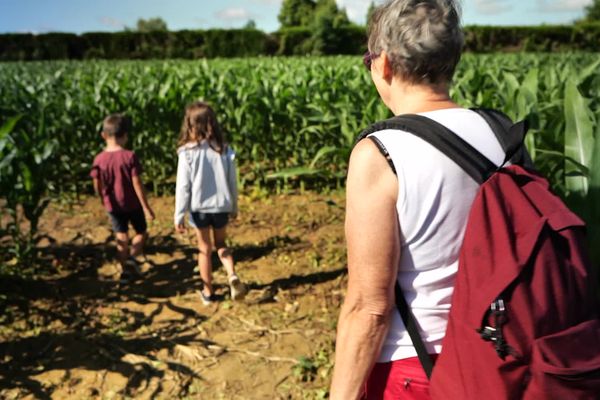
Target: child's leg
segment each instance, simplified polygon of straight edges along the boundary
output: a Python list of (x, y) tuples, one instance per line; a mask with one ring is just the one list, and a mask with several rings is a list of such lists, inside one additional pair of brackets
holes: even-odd
[(210, 238), (210, 228), (196, 228), (196, 233), (199, 253), (198, 258), (198, 264), (200, 271), (201, 278), (203, 282), (203, 292), (205, 296), (209, 296), (213, 294), (212, 281), (212, 262), (211, 260), (212, 246)]
[(123, 213), (115, 212), (109, 212), (108, 214), (115, 234), (117, 245), (117, 259), (123, 267), (129, 255), (129, 248), (128, 244), (129, 240), (128, 235), (128, 221), (127, 216), (123, 215)]
[(123, 267), (129, 256), (129, 248), (128, 244), (129, 240), (127, 232), (117, 232), (115, 233), (117, 245), (117, 258)]
[(226, 230), (225, 226), (213, 230), (215, 246), (220, 260), (227, 271), (229, 278), (230, 292), (232, 300), (242, 300), (247, 292), (247, 288), (240, 280), (235, 271), (234, 262), (231, 249), (225, 246)]
[(132, 240), (131, 249), (130, 255), (134, 257), (135, 257), (143, 253), (143, 249), (147, 238), (147, 233), (136, 233)]
[(225, 268), (229, 277), (236, 275), (235, 271), (234, 262), (231, 249), (227, 247), (225, 243), (226, 235), (226, 226), (221, 228), (213, 228), (213, 234), (215, 246), (217, 250), (218, 256), (221, 262)]
[(130, 221), (134, 228), (136, 232), (136, 234), (132, 240), (131, 249), (130, 255), (135, 257), (143, 253), (143, 248), (145, 244), (146, 240), (148, 236), (147, 231), (147, 224), (145, 220), (145, 216), (143, 210), (137, 210), (130, 213)]

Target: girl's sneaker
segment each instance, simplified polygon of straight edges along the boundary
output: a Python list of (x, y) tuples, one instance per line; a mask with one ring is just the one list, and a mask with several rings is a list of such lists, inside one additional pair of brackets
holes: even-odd
[(245, 296), (247, 292), (247, 289), (245, 284), (241, 282), (241, 281), (237, 275), (233, 275), (229, 277), (230, 291), (231, 296), (232, 300), (242, 300)]
[(197, 292), (199, 295), (204, 305), (210, 305), (214, 303), (215, 302), (215, 298), (214, 294), (208, 295), (210, 296), (205, 295), (203, 291), (201, 290), (197, 290)]
[(135, 257), (131, 256), (125, 261), (125, 265), (131, 269), (135, 275), (142, 277), (142, 271), (138, 262)]

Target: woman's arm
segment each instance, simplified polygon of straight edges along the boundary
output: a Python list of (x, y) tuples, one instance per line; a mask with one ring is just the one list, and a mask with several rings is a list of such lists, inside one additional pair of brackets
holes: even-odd
[(394, 285), (396, 280), (400, 249), (400, 239), (396, 205), (398, 189), (398, 181), (385, 159), (370, 140), (362, 140), (354, 149), (351, 156), (348, 174), (346, 194), (346, 220), (345, 225), (348, 253), (348, 287), (346, 297), (339, 318), (337, 331), (335, 364), (331, 389), (331, 399), (356, 399), (361, 396), (365, 382), (378, 356), (389, 325), (390, 313), (394, 306)]

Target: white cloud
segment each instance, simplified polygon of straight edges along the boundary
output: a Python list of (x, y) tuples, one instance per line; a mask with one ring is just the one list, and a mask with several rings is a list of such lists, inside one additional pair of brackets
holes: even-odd
[(238, 7), (231, 7), (219, 11), (214, 15), (219, 19), (227, 21), (231, 21), (246, 20), (250, 19), (254, 16), (244, 8)]
[(508, 4), (508, 0), (475, 0), (474, 3), (475, 7), (475, 11), (480, 14), (491, 15), (495, 15), (510, 11), (512, 8), (510, 4)]
[(102, 16), (104, 17), (100, 17), (100, 23), (106, 26), (113, 28), (122, 29), (126, 27), (125, 23), (115, 18), (106, 16)]
[(537, 11), (546, 12), (567, 12), (582, 11), (584, 7), (590, 4), (592, 0), (536, 0)]
[[(335, 0), (339, 8), (345, 8), (349, 19), (357, 23), (365, 23), (367, 11), (371, 3), (371, 0)], [(382, 4), (385, 0), (376, 0), (373, 2), (377, 5)]]

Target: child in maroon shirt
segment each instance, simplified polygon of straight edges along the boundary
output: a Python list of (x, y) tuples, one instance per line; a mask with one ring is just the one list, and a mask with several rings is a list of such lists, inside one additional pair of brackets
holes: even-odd
[[(131, 126), (130, 119), (120, 114), (112, 114), (105, 118), (103, 122), (102, 138), (106, 141), (106, 148), (95, 157), (90, 175), (93, 179), (95, 191), (101, 196), (102, 202), (109, 215), (117, 241), (117, 253), (118, 259), (122, 266), (132, 266), (138, 274), (140, 269), (134, 257), (142, 254), (144, 243), (147, 237), (147, 226), (144, 213), (151, 220), (155, 219), (154, 213), (147, 201), (144, 189), (140, 179), (141, 167), (138, 159), (133, 151), (124, 149)], [(136, 232), (129, 250), (128, 226), (130, 222)]]

